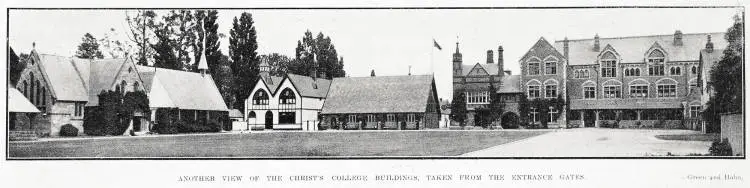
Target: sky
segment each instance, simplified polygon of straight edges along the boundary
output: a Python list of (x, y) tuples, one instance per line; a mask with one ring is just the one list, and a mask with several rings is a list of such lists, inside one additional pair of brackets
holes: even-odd
[[(227, 55), (228, 36), (233, 18), (244, 12), (252, 13), (255, 23), (259, 54), (278, 53), (293, 57), (297, 41), (301, 39), (306, 30), (330, 36), (338, 54), (344, 58), (346, 75), (354, 77), (369, 76), (372, 69), (380, 76), (386, 75), (429, 74), (435, 74), (439, 98), (449, 99), (452, 93), (451, 76), (451, 58), (456, 49), (456, 42), (459, 42), (464, 64), (485, 63), (487, 50), (493, 50), (497, 61), (497, 49), (500, 44), (504, 47), (505, 69), (511, 70), (513, 74), (519, 74), (519, 59), (541, 36), (550, 41), (561, 40), (566, 37), (570, 39), (592, 38), (597, 34), (603, 38), (628, 36), (670, 34), (679, 29), (684, 33), (724, 32), (733, 23), (732, 16), (740, 11), (732, 8), (655, 9), (637, 8), (611, 8), (607, 9), (408, 9), (392, 10), (388, 9), (368, 10), (219, 10), (219, 31), (227, 36), (221, 39), (221, 50)], [(127, 23), (125, 19), (126, 10), (9, 10), (9, 44), (16, 53), (28, 53), (32, 48), (32, 43), (36, 43), (36, 50), (41, 53), (73, 56), (84, 33), (90, 33), (99, 39), (113, 27), (121, 40), (127, 41)], [(433, 48), (433, 40), (437, 41), (443, 50)]]

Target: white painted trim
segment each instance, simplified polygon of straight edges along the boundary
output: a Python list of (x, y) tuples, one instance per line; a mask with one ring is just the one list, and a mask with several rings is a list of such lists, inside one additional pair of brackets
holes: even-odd
[[(622, 86), (623, 83), (621, 81), (614, 79), (609, 79), (607, 80), (603, 82), (602, 82), (601, 86)], [(620, 84), (605, 84), (611, 81), (613, 81), (618, 83)]]
[[(638, 85), (648, 85), (646, 86), (651, 85), (649, 84), (651, 83), (646, 80), (641, 78), (637, 78), (637, 79), (632, 80), (629, 82), (628, 83), (629, 86)], [(633, 82), (637, 81), (640, 80), (647, 83), (644, 84), (633, 84)]]
[(674, 85), (678, 85), (679, 82), (674, 79), (667, 77), (663, 78), (662, 78), (658, 80), (655, 82), (653, 82), (657, 85), (672, 85), (670, 84), (659, 83), (662, 82), (664, 80), (670, 80), (674, 82)]

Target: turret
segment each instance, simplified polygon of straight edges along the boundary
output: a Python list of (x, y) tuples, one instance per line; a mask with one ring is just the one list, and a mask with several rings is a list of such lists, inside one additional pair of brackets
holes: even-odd
[(457, 77), (462, 76), (462, 55), (459, 50), (459, 42), (456, 42), (456, 50), (454, 54), (453, 55), (453, 77)]
[(501, 76), (503, 76), (504, 71), (504, 50), (501, 44), (500, 46), (499, 44), (498, 49), (498, 64), (497, 62), (498, 70), (498, 74)]
[(593, 51), (598, 52), (600, 51), (600, 38), (598, 34), (596, 34), (594, 38), (594, 42)]
[(206, 57), (207, 55), (205, 49), (206, 49), (205, 46), (206, 41), (204, 36), (203, 45), (203, 49), (204, 51), (198, 63), (198, 69), (201, 74), (201, 76), (205, 76), (206, 72), (207, 72), (208, 68)]
[(714, 50), (714, 46), (711, 40), (711, 35), (708, 35), (707, 38), (707, 42), (705, 48), (707, 52), (712, 53)]

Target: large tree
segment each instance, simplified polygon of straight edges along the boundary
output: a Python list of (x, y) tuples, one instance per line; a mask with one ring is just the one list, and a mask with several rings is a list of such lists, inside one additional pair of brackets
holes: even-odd
[(173, 42), (170, 38), (166, 28), (161, 28), (154, 33), (156, 33), (157, 43), (151, 45), (151, 48), (154, 49), (155, 53), (152, 57), (154, 60), (154, 65), (152, 66), (163, 68), (177, 70), (181, 70), (182, 68), (172, 48)]
[[(229, 46), (229, 56), (231, 57), (232, 63), (231, 69), (233, 70), (235, 95), (237, 101), (243, 101), (249, 97), (254, 82), (258, 79), (259, 67), (259, 59), (256, 51), (258, 47), (256, 39), (256, 32), (253, 19), (251, 13), (243, 12), (238, 20), (237, 16), (233, 20), (233, 25), (230, 31)], [(237, 109), (244, 110), (244, 106), (242, 102), (238, 102), (234, 104), (234, 108)]]
[(273, 75), (282, 75), (287, 72), (290, 65), (290, 64), (295, 63), (293, 59), (284, 55), (276, 53), (270, 53), (272, 54), (268, 54), (260, 55), (259, 59), (268, 63), (270, 67), (270, 74)]
[(104, 57), (100, 49), (99, 50), (99, 45), (97, 40), (94, 36), (89, 33), (87, 33), (82, 37), (82, 42), (78, 45), (75, 57), (86, 59), (100, 59), (104, 58)]
[(103, 51), (111, 58), (123, 58), (128, 55), (133, 47), (126, 41), (121, 41), (117, 38), (119, 38), (119, 34), (114, 28), (110, 28), (99, 41), (101, 45), (100, 46)]
[(227, 107), (233, 107), (236, 102), (236, 98), (235, 97), (233, 88), (234, 88), (233, 82), (234, 82), (232, 74), (231, 65), (232, 64), (228, 56), (222, 55), (219, 61), (219, 65), (216, 71), (212, 75), (222, 97)]
[(151, 41), (156, 39), (155, 33), (156, 27), (156, 21), (157, 15), (154, 11), (150, 10), (139, 10), (133, 14), (126, 13), (126, 20), (128, 23), (128, 28), (130, 31), (128, 36), (131, 42), (137, 45), (134, 54), (137, 58), (137, 63), (140, 65), (148, 65), (149, 60), (154, 56), (156, 52), (152, 47), (153, 43)]
[(743, 105), (743, 91), (742, 78), (743, 74), (744, 24), (743, 16), (737, 15), (734, 18), (735, 22), (727, 31), (723, 38), (729, 43), (724, 50), (722, 59), (711, 68), (709, 78), (708, 87), (712, 88), (714, 93), (709, 100), (708, 107), (703, 113), (705, 119), (715, 126), (718, 122), (719, 115), (723, 113), (729, 113), (742, 112)]
[(17, 82), (21, 75), (20, 75), (22, 71), (26, 68), (26, 64), (24, 63), (24, 59), (20, 58), (16, 54), (13, 50), (11, 46), (9, 49), (9, 67), (8, 72), (9, 70), (9, 80), (12, 85), (16, 85)]
[[(329, 79), (337, 77), (345, 77), (345, 71), (343, 71), (343, 58), (339, 57), (334, 45), (333, 44), (330, 37), (326, 36), (321, 32), (314, 38), (312, 32), (308, 30), (304, 34), (302, 40), (299, 40), (295, 51), (295, 63), (289, 67), (289, 72), (302, 75), (309, 75), (314, 64), (314, 62), (317, 62), (318, 69), (316, 72), (325, 74), (325, 78)], [(312, 61), (314, 56), (316, 61)]]
[(181, 64), (181, 70), (192, 70), (192, 54), (197, 51), (194, 47), (198, 37), (197, 31), (200, 27), (196, 20), (195, 15), (191, 10), (171, 10), (162, 17), (162, 22), (158, 24), (161, 27), (167, 28), (166, 31), (173, 43), (172, 47), (176, 56), (177, 61)]
[[(215, 10), (200, 10), (195, 12), (195, 16), (199, 26), (195, 31), (197, 35), (193, 48), (195, 49), (194, 55), (194, 59), (197, 60), (201, 59), (201, 56), (206, 55), (206, 58), (209, 69), (209, 73), (214, 76), (215, 81), (217, 78), (217, 74), (220, 64), (220, 60), (223, 55), (219, 48), (220, 46), (220, 35), (218, 31), (219, 26), (217, 21), (218, 17), (218, 12)], [(191, 65), (191, 70), (196, 71), (199, 62), (195, 61), (195, 63)], [(204, 47), (204, 40), (205, 42), (205, 50)]]
[(453, 99), (452, 100), (450, 109), (451, 109), (450, 119), (453, 121), (457, 121), (461, 127), (465, 126), (464, 120), (466, 119), (467, 110), (466, 105), (466, 100), (465, 96), (464, 91), (459, 89), (459, 90), (455, 91), (453, 95)]

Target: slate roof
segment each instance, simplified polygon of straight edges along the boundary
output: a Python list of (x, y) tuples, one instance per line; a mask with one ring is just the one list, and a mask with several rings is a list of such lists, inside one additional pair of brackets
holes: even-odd
[[(724, 33), (696, 33), (692, 34), (683, 34), (683, 45), (679, 46), (673, 45), (674, 34), (662, 35), (642, 36), (607, 38), (600, 38), (600, 45), (603, 50), (607, 45), (611, 45), (620, 56), (622, 63), (638, 63), (643, 62), (647, 52), (656, 42), (665, 50), (669, 61), (697, 61), (701, 50), (705, 48), (708, 34), (712, 36), (715, 47), (721, 47), (727, 44), (724, 39)], [(598, 56), (600, 52), (593, 51), (594, 39), (569, 40), (569, 65), (578, 65), (595, 64)], [(555, 41), (554, 46), (559, 52), (563, 53), (563, 41)]]
[(490, 75), (497, 75), (498, 71), (498, 65), (493, 63), (491, 64), (483, 63), (485, 64), (479, 63), (475, 63), (477, 64), (467, 65), (462, 65), (462, 75), (466, 76), (467, 75), (468, 75), (473, 68), (478, 64), (479, 65)]
[(22, 93), (13, 87), (8, 86), (10, 87), (6, 88), (8, 89), (8, 112), (33, 113), (37, 113), (40, 112)]
[(500, 87), (497, 89), (497, 93), (522, 93), (522, 91), (520, 88), (520, 75), (504, 75), (502, 79), (502, 83)]
[(155, 75), (147, 81), (144, 77), (144, 82), (149, 82), (151, 90), (149, 92), (151, 107), (165, 107), (196, 110), (225, 111), (229, 110), (226, 106), (220, 93), (215, 85), (211, 75), (207, 74), (203, 76), (199, 73), (190, 72), (143, 66), (137, 66), (138, 70), (144, 73), (152, 72)]
[[(327, 96), (329, 88), (331, 84), (331, 80), (319, 78), (313, 80), (313, 78), (308, 76), (304, 76), (293, 74), (287, 74), (289, 79), (296, 88), (298, 93), (302, 96), (309, 97), (324, 98)], [(313, 87), (313, 83), (317, 84), (317, 89)]]
[(243, 113), (238, 109), (231, 109), (228, 114), (230, 118), (243, 118)]
[(154, 79), (155, 73), (153, 72), (140, 72), (140, 75), (143, 81), (143, 85), (146, 90), (147, 91), (151, 91), (152, 83), (153, 77)]
[[(75, 58), (72, 58), (55, 55), (43, 54), (38, 54), (39, 62), (46, 77), (57, 100), (70, 101), (88, 101), (88, 90), (84, 85), (87, 79), (84, 79), (73, 63), (74, 59), (78, 59), (76, 61), (86, 61)], [(86, 64), (82, 62), (79, 62), (75, 64)]]
[(115, 84), (115, 79), (120, 69), (126, 61), (126, 59), (101, 59), (95, 60), (89, 66), (91, 71), (88, 83), (88, 95), (89, 99), (86, 106), (98, 106), (98, 94), (100, 94), (102, 90), (110, 90), (113, 84)]
[(274, 76), (270, 75), (266, 73), (262, 73), (261, 72), (260, 77), (266, 85), (271, 92), (276, 91), (280, 85), (284, 77)]
[(404, 113), (425, 112), (430, 93), (434, 88), (434, 78), (430, 75), (412, 75), (408, 76), (387, 76), (365, 77), (351, 77), (333, 78), (328, 96), (323, 106), (322, 114), (357, 113)]

